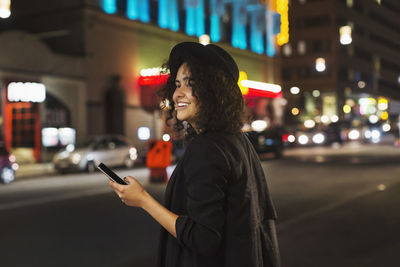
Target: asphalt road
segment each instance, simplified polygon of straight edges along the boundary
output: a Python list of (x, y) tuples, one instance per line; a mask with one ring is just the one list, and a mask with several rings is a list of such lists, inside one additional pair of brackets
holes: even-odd
[[(277, 160), (266, 160), (262, 162), (279, 216), (277, 225), (283, 265), (288, 267), (337, 266), (399, 266), (398, 253), (400, 249), (400, 214), (398, 210), (400, 203), (400, 149), (386, 146), (362, 146), (354, 145), (338, 149), (324, 148), (307, 148), (287, 151), (284, 158)], [(139, 209), (125, 207), (109, 189), (105, 178), (100, 173), (90, 174), (74, 174), (21, 180), (9, 185), (0, 185), (0, 267), (19, 266), (118, 266), (151, 267), (155, 265), (159, 226), (149, 216)], [(149, 184), (147, 169), (117, 170), (121, 176), (132, 175), (138, 178), (155, 197), (162, 201), (165, 184)]]

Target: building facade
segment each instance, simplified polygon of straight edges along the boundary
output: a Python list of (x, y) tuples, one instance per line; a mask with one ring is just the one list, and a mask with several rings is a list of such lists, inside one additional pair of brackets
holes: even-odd
[(397, 128), (399, 112), (400, 86), (400, 19), (398, 15), (400, 11), (400, 2), (393, 0), (337, 0), (292, 0), (290, 4), (289, 17), (292, 26), (290, 30), (290, 42), (282, 47), (282, 77), (284, 87), (288, 89), (284, 95), (289, 101), (287, 112), (287, 122), (293, 125), (298, 125), (310, 119), (318, 123), (328, 123), (338, 121), (345, 127), (380, 126), (387, 123)]
[[(239, 69), (247, 74), (247, 79), (272, 84), (280, 84), (280, 59), (276, 55), (279, 48), (276, 43), (280, 32), (277, 5), (270, 7), (258, 0), (238, 1), (195, 1), (161, 0), (157, 1), (141, 0), (136, 1), (124, 0), (78, 0), (60, 1), (42, 0), (39, 4), (34, 1), (24, 0), (12, 0), (11, 5), (12, 15), (5, 21), (1, 21), (1, 35), (4, 39), (10, 31), (16, 31), (31, 37), (44, 49), (31, 52), (37, 59), (33, 59), (39, 66), (44, 59), (49, 67), (44, 72), (55, 79), (50, 83), (55, 87), (45, 84), (48, 94), (52, 89), (63, 88), (66, 93), (54, 93), (55, 97), (70, 112), (68, 125), (76, 131), (76, 138), (94, 134), (115, 133), (124, 135), (131, 139), (141, 152), (148, 142), (139, 136), (139, 129), (144, 127), (150, 132), (149, 138), (161, 138), (163, 131), (162, 115), (155, 103), (145, 103), (150, 100), (159, 101), (153, 97), (156, 87), (140, 85), (141, 73), (150, 69), (158, 68), (167, 60), (169, 52), (176, 43), (184, 41), (198, 42), (200, 37), (208, 37), (231, 53), (239, 65)], [(20, 58), (15, 64), (18, 70), (21, 65), (30, 73), (39, 73), (37, 66), (28, 66)], [(21, 57), (25, 48), (23, 42), (17, 47), (9, 46), (7, 51)], [(65, 63), (54, 59), (42, 58), (47, 53), (67, 58)], [(54, 66), (71, 73), (56, 79), (58, 70)], [(46, 122), (42, 120), (35, 133), (41, 135)], [(272, 97), (261, 96), (262, 100), (276, 106)], [(76, 81), (78, 85), (72, 88), (62, 83)], [(9, 65), (0, 61), (0, 71), (6, 70)], [(37, 74), (33, 80), (44, 83), (41, 75)], [(3, 122), (3, 132), (10, 131), (9, 127)], [(6, 79), (4, 74), (2, 81), (5, 91)], [(65, 77), (69, 77), (68, 82), (61, 79)], [(4, 121), (9, 120), (3, 112)]]

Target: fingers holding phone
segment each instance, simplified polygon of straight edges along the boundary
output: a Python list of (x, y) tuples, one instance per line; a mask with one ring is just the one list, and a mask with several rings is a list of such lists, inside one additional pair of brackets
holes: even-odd
[(124, 178), (124, 180), (128, 183), (130, 184), (126, 185), (121, 185), (117, 183), (110, 179), (109, 183), (111, 187), (116, 193), (120, 198), (123, 203), (129, 206), (136, 207), (142, 207), (143, 200), (144, 200), (147, 194), (146, 190), (143, 187), (136, 179), (130, 176)]

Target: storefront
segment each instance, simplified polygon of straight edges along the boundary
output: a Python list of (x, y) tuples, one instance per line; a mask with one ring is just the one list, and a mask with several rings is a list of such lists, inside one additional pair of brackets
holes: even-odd
[(11, 79), (8, 81), (4, 81), (2, 102), (3, 110), (3, 131), (4, 141), (7, 149), (11, 151), (16, 148), (25, 148), (32, 156), (35, 161), (40, 161), (41, 140), (40, 129), (40, 103), (45, 102), (46, 90), (44, 85), (40, 83), (32, 81), (21, 81), (17, 79)]
[(85, 136), (87, 127), (86, 114), (86, 82), (82, 75), (83, 71), (82, 59), (57, 54), (52, 51), (39, 39), (28, 33), (17, 31), (8, 31), (0, 33), (0, 51), (8, 57), (0, 57), (0, 135), (8, 150), (13, 153), (18, 163), (30, 163), (42, 161), (50, 161), (53, 151), (57, 150), (62, 146), (75, 141), (75, 135)]
[(7, 149), (15, 154), (20, 162), (38, 162), (44, 160), (48, 160), (51, 155), (47, 157), (46, 153), (57, 150), (61, 147), (75, 142), (75, 129), (71, 128), (71, 118), (69, 109), (50, 93), (46, 92), (46, 86), (42, 83), (35, 81), (25, 81), (15, 78), (4, 82), (2, 99), (3, 137)]

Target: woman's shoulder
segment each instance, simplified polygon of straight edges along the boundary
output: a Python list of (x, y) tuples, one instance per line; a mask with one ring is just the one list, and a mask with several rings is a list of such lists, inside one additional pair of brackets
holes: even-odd
[(205, 132), (199, 134), (195, 136), (189, 144), (189, 145), (193, 143), (193, 144), (197, 145), (202, 144), (216, 144), (228, 141), (234, 139), (236, 139), (242, 135), (242, 133), (221, 132)]
[(194, 137), (188, 145), (186, 149), (190, 151), (193, 150), (211, 150), (228, 151), (228, 147), (236, 146), (240, 143), (243, 137), (243, 133), (219, 132), (204, 132), (206, 133), (201, 133)]

